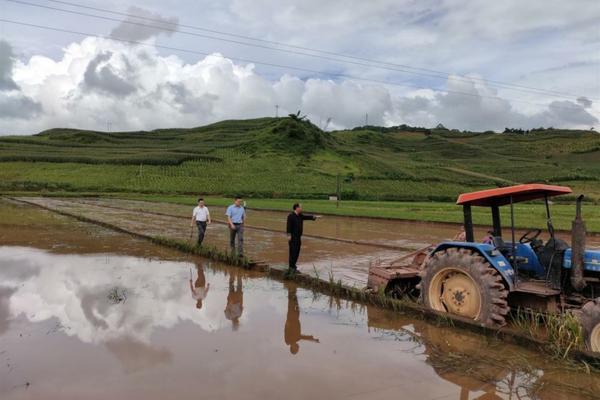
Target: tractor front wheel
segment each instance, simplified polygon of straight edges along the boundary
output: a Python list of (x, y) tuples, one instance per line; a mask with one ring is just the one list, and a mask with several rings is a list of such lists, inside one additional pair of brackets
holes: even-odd
[(579, 316), (584, 337), (587, 349), (594, 352), (600, 352), (600, 297), (586, 303), (581, 309)]
[(421, 272), (420, 294), (422, 303), (426, 306), (434, 310), (468, 318), (490, 327), (501, 326), (505, 324), (505, 317), (509, 310), (507, 303), (507, 297), (508, 293), (499, 274), (482, 256), (467, 249), (452, 248), (438, 252), (431, 257)]

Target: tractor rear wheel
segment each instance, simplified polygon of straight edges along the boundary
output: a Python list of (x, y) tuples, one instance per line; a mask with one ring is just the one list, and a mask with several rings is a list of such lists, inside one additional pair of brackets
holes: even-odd
[(600, 298), (595, 298), (597, 299), (588, 302), (583, 306), (579, 314), (579, 317), (587, 349), (594, 352), (600, 352)]
[(485, 326), (492, 327), (505, 325), (505, 317), (509, 310), (507, 299), (508, 293), (499, 274), (482, 256), (467, 249), (452, 248), (435, 253), (428, 261), (421, 272), (420, 293), (422, 304), (434, 310), (460, 316), (474, 320)]

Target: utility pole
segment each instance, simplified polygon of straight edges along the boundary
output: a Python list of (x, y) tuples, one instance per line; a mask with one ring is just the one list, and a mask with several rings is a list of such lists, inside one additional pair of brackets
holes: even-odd
[(107, 132), (110, 132), (111, 131), (111, 127), (112, 123), (109, 121), (108, 120), (106, 124), (107, 128)]
[(279, 106), (277, 103), (275, 106), (276, 113), (275, 117), (278, 118), (278, 112)]
[(368, 126), (368, 113), (366, 113), (365, 116), (365, 126)]

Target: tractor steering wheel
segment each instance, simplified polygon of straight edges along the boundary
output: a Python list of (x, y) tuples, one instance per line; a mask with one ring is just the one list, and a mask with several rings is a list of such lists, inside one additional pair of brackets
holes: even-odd
[(524, 244), (530, 243), (536, 239), (540, 235), (542, 231), (539, 229), (532, 229), (523, 234), (519, 240), (519, 243)]

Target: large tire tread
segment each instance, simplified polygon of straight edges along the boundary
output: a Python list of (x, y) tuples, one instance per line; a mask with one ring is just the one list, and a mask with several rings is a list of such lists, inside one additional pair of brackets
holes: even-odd
[(576, 315), (579, 317), (586, 346), (587, 350), (593, 351), (590, 341), (592, 331), (596, 325), (600, 324), (600, 298), (597, 298), (586, 303)]
[(435, 274), (445, 268), (451, 267), (459, 269), (470, 276), (478, 287), (481, 295), (481, 311), (475, 321), (484, 326), (491, 327), (498, 327), (506, 325), (506, 316), (510, 310), (507, 300), (508, 291), (499, 273), (479, 254), (467, 249), (451, 248), (435, 253), (425, 264), (420, 274), (421, 280), (419, 285), (420, 293), (420, 300), (424, 306), (431, 308), (428, 297), (429, 286)]

